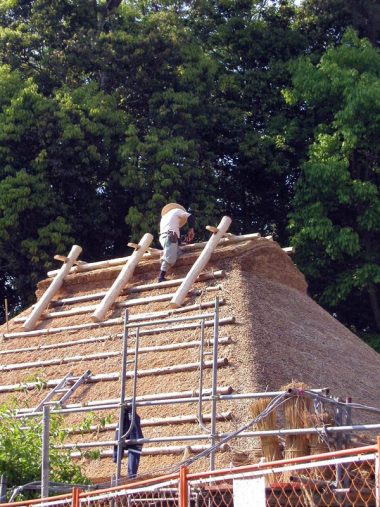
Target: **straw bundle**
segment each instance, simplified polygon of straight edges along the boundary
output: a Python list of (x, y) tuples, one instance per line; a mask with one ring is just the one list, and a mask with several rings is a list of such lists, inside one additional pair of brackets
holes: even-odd
[[(307, 416), (311, 413), (312, 407), (311, 399), (303, 396), (295, 396), (288, 399), (284, 406), (285, 427), (293, 429), (303, 428), (306, 427)], [(285, 441), (285, 459), (290, 459), (295, 457), (304, 456), (309, 454), (309, 435), (287, 435)], [(286, 391), (290, 389), (308, 389), (307, 385), (301, 382), (294, 381), (280, 389)]]
[[(267, 436), (263, 437), (260, 437), (262, 449), (262, 453), (266, 461), (270, 461), (277, 460), (282, 458), (278, 437), (276, 436)], [(276, 411), (274, 410), (262, 420), (258, 422), (256, 426), (258, 430), (273, 430), (277, 428), (276, 419)], [(270, 398), (261, 398), (253, 402), (251, 406), (251, 412), (253, 417), (255, 418), (265, 410), (271, 400)]]
[[(309, 440), (310, 454), (314, 455), (327, 452), (331, 450), (326, 435), (324, 439), (320, 434), (309, 434)], [(323, 413), (306, 414), (306, 426), (314, 427), (318, 427), (330, 425), (333, 423), (333, 416), (327, 412), (321, 412)], [(334, 471), (328, 466), (326, 467), (318, 467), (310, 472), (311, 477), (321, 480), (331, 480), (334, 476)]]
[[(324, 438), (320, 435), (315, 433), (309, 435), (309, 441), (310, 453), (311, 455), (323, 453), (330, 450), (326, 435)], [(333, 419), (331, 415), (327, 412), (323, 412), (319, 414), (315, 413), (306, 415), (306, 426), (315, 427), (327, 426), (333, 424)]]
[(236, 467), (251, 464), (252, 460), (249, 451), (237, 450), (236, 449), (232, 451), (232, 466)]

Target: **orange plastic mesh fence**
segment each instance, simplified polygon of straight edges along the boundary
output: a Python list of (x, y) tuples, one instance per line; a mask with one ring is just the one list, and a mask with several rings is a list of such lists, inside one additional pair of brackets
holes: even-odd
[(348, 457), (317, 462), (283, 466), (241, 473), (229, 473), (222, 476), (189, 481), (190, 489), (189, 494), (191, 505), (198, 507), (237, 507), (241, 505), (245, 505), (248, 497), (255, 506), (278, 507), (288, 506), (295, 507), (334, 506), (376, 507), (376, 486), (375, 455), (371, 454), (354, 458)]

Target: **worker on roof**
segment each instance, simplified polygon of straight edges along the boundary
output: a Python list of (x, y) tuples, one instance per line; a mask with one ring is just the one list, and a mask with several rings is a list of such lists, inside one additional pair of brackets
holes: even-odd
[(165, 280), (167, 270), (175, 264), (180, 254), (180, 229), (187, 223), (189, 228), (186, 236), (183, 242), (188, 243), (192, 241), (195, 235), (195, 219), (182, 205), (175, 203), (169, 203), (162, 208), (160, 226), (160, 235), (159, 240), (164, 250), (161, 259), (161, 267), (158, 282), (161, 282)]

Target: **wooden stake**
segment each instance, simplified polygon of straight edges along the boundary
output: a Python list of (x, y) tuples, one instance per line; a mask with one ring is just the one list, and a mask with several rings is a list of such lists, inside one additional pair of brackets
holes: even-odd
[(171, 306), (178, 307), (182, 305), (188, 292), (200, 273), (207, 264), (212, 254), (222, 237), (227, 231), (232, 221), (230, 217), (224, 216), (218, 226), (218, 231), (211, 236), (204, 249), (192, 267), (174, 296), (171, 301)]
[(68, 255), (67, 262), (63, 264), (61, 268), (49, 287), (45, 292), (34, 308), (32, 312), (26, 321), (23, 326), (25, 330), (30, 331), (35, 328), (37, 322), (44, 311), (48, 306), (51, 300), (61, 287), (65, 277), (69, 272), (74, 262), (83, 250), (79, 245), (74, 245)]
[(147, 232), (142, 238), (136, 247), (134, 252), (130, 257), (128, 261), (123, 268), (107, 293), (95, 311), (91, 316), (91, 319), (98, 322), (103, 320), (108, 310), (122, 291), (126, 284), (133, 275), (135, 268), (153, 240), (153, 236)]

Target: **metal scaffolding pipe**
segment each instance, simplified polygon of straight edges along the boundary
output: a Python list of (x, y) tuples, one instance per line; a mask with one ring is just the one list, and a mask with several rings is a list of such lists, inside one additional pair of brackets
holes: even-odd
[(123, 345), (122, 355), (121, 376), (120, 394), (119, 413), (119, 424), (118, 435), (117, 448), (116, 471), (116, 478), (117, 482), (120, 478), (121, 472), (122, 448), (123, 443), (122, 438), (124, 418), (125, 396), (126, 374), (127, 361), (128, 333), (128, 309), (126, 309), (124, 315)]
[[(211, 399), (212, 397), (211, 408), (211, 429), (210, 427), (211, 444), (212, 448), (215, 444), (216, 440), (216, 421), (217, 399), (217, 378), (218, 356), (218, 348), (219, 324), (219, 299), (217, 296), (215, 299), (214, 320), (213, 353), (212, 383), (212, 392)], [(210, 469), (211, 471), (215, 469), (215, 452), (213, 449), (210, 454)]]
[(50, 405), (43, 405), (43, 411), (42, 444), (42, 455), (41, 478), (41, 498), (45, 498), (49, 496), (49, 448), (50, 426)]
[(203, 421), (202, 407), (203, 387), (203, 381), (204, 359), (204, 351), (205, 321), (204, 318), (201, 322), (200, 337), (200, 360), (199, 385), (198, 389), (199, 393), (198, 404), (198, 412), (197, 416), (200, 427), (205, 431), (209, 431), (205, 425)]
[[(199, 403), (199, 397), (185, 397), (183, 398), (164, 398), (153, 400), (146, 400), (136, 401), (136, 407), (152, 406), (161, 405), (189, 403)], [(119, 408), (120, 402), (116, 402), (112, 403), (95, 405), (91, 405), (62, 409), (55, 409), (51, 411), (54, 413), (67, 414), (71, 413), (104, 410), (109, 410)], [(225, 400), (229, 401), (245, 399), (255, 399), (265, 397), (273, 397), (276, 395), (283, 393), (283, 391), (278, 391), (280, 392), (233, 394), (218, 394), (218, 398), (221, 402)], [(14, 418), (25, 418), (38, 416), (41, 412), (37, 413), (28, 412), (26, 413), (18, 413)], [(208, 402), (212, 400), (211, 394), (203, 397), (203, 402)], [(322, 388), (319, 392), (323, 392)]]
[[(221, 439), (230, 437), (237, 438), (247, 438), (273, 436), (297, 435), (306, 434), (319, 434), (325, 431), (329, 433), (341, 433), (349, 431), (378, 431), (380, 428), (380, 424), (365, 424), (360, 425), (329, 427), (315, 427), (296, 429), (290, 429), (268, 430), (243, 432), (238, 434), (232, 433), (219, 433), (215, 435)], [(159, 437), (128, 440), (125, 442), (132, 444), (143, 444), (182, 441), (187, 441), (210, 440), (210, 434), (201, 434), (199, 435), (181, 435), (166, 437)], [(105, 447), (115, 445), (118, 441), (102, 441), (98, 442), (94, 442), (71, 444), (64, 444), (56, 447), (66, 449), (77, 448)]]

